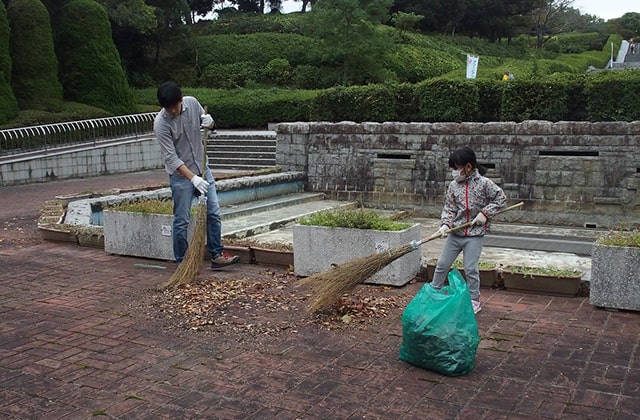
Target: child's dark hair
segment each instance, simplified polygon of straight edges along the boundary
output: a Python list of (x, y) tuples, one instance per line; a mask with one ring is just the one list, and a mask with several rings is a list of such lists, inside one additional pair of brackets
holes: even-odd
[(448, 163), (450, 168), (456, 169), (456, 167), (462, 167), (467, 164), (471, 164), (473, 168), (477, 168), (480, 175), (484, 175), (487, 171), (485, 167), (481, 165), (477, 162), (475, 152), (470, 148), (466, 146), (456, 150), (450, 154), (449, 161)]
[(172, 81), (167, 81), (159, 86), (157, 93), (157, 98), (160, 104), (164, 108), (170, 107), (181, 101), (183, 96), (181, 89), (178, 84)]

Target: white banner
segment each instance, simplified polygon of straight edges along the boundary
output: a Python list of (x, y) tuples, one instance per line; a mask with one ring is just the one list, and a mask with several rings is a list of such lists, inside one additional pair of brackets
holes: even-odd
[(475, 79), (477, 74), (478, 64), (479, 58), (480, 57), (476, 56), (467, 55), (466, 77), (468, 79)]

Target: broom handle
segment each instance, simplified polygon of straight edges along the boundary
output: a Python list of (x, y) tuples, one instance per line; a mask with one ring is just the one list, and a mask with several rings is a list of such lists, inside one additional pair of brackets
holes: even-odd
[[(446, 233), (447, 234), (463, 229), (468, 227), (473, 226), (473, 221), (471, 221), (466, 223), (447, 230)], [(514, 205), (505, 208), (498, 212), (496, 216), (511, 210), (522, 207), (524, 204), (524, 202), (521, 202)], [(423, 239), (418, 243), (421, 245), (434, 239), (441, 237), (443, 234), (438, 232), (433, 235)]]
[[(202, 135), (203, 151), (203, 167), (202, 165), (203, 175), (204, 179), (206, 180), (206, 176), (207, 160), (208, 162), (207, 155), (207, 149), (208, 135), (209, 131), (208, 127), (204, 127), (203, 136)], [(208, 106), (204, 105), (204, 113), (208, 115)]]

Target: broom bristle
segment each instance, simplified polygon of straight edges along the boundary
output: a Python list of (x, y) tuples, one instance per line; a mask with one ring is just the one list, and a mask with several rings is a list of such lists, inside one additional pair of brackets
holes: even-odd
[(342, 295), (354, 289), (358, 284), (362, 283), (389, 264), (399, 258), (414, 250), (410, 243), (381, 253), (377, 253), (347, 262), (325, 271), (311, 275), (300, 281), (302, 285), (309, 285), (312, 291), (312, 295), (308, 303), (307, 310), (310, 312), (321, 312), (337, 302)]
[(164, 289), (169, 287), (181, 285), (190, 283), (194, 281), (203, 265), (206, 249), (205, 241), (206, 237), (206, 225), (207, 209), (203, 202), (198, 205), (196, 216), (196, 226), (184, 258), (178, 267), (167, 281), (159, 286), (159, 289)]

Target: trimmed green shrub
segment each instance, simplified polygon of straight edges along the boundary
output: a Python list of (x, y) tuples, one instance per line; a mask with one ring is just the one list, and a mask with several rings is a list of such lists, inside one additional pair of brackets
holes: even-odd
[[(218, 127), (227, 129), (238, 128), (266, 128), (267, 124), (288, 121), (309, 121), (310, 110), (314, 99), (319, 91), (271, 88), (267, 89), (244, 89), (224, 90), (182, 87), (183, 94), (196, 97), (203, 106), (207, 105)], [(156, 96), (156, 88), (135, 90), (138, 103), (144, 104), (159, 109)]]
[(49, 14), (44, 5), (38, 0), (11, 0), (7, 12), (11, 28), (10, 44), (12, 61), (12, 69), (11, 86), (21, 109), (38, 109), (48, 111), (59, 111), (62, 106), (63, 97), (62, 86), (58, 79), (58, 61), (54, 51), (54, 46)]
[(323, 121), (347, 121), (362, 122), (367, 121), (376, 122), (391, 121), (396, 119), (395, 90), (392, 85), (367, 85), (363, 86), (339, 87), (326, 89), (319, 94), (314, 102), (311, 119)]
[(454, 122), (471, 121), (478, 121), (479, 117), (479, 101), (477, 84), (472, 80), (458, 80), (434, 79), (419, 84), (417, 88), (417, 93), (420, 103), (420, 113), (422, 121), (435, 122), (439, 122), (450, 121)]
[(204, 69), (199, 79), (199, 85), (203, 87), (213, 88), (230, 89), (244, 87), (249, 83), (258, 81), (261, 77), (260, 70), (251, 62), (245, 61), (228, 64), (210, 64)]
[(505, 85), (502, 81), (478, 79), (475, 82), (478, 94), (478, 108), (477, 121), (482, 122), (501, 121), (501, 116), (502, 89)]
[(526, 120), (539, 120), (558, 121), (563, 120), (568, 111), (567, 107), (568, 97), (567, 88), (566, 84), (556, 80), (548, 79), (531, 79), (527, 80), (517, 79), (506, 82), (503, 91), (501, 114), (503, 121), (513, 121), (520, 122)]
[(110, 24), (104, 7), (92, 0), (69, 0), (62, 8), (59, 27), (55, 35), (56, 47), (61, 65), (60, 74), (66, 99), (84, 103), (105, 109), (115, 114), (126, 114), (134, 112), (136, 109), (118, 53), (112, 40)]
[(619, 70), (590, 75), (586, 81), (585, 88), (588, 117), (588, 121), (631, 121), (640, 120), (640, 71), (634, 70)]
[(10, 30), (5, 7), (3, 2), (0, 2), (0, 125), (14, 118), (18, 113), (19, 108), (17, 102), (10, 85), (12, 62), (11, 64), (9, 37), (10, 37)]
[(198, 62), (200, 66), (205, 67), (211, 64), (230, 64), (238, 62), (249, 61), (260, 67), (266, 66), (271, 60), (281, 58), (288, 60), (292, 66), (312, 64), (316, 62), (312, 57), (318, 49), (318, 41), (312, 38), (296, 34), (270, 33), (257, 33), (259, 34), (236, 35), (222, 35), (197, 37), (193, 41), (193, 46), (198, 52)]

